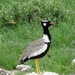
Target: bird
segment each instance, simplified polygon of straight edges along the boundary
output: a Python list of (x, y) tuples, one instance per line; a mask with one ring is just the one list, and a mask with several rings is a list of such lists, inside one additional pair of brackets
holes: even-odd
[(40, 71), (39, 63), (39, 59), (46, 55), (47, 51), (48, 52), (51, 42), (51, 37), (50, 33), (48, 29), (48, 28), (54, 23), (48, 20), (41, 20), (41, 24), (43, 29), (43, 37), (38, 39), (39, 40), (34, 40), (36, 41), (32, 42), (30, 46), (28, 46), (28, 47), (21, 56), (19, 62), (20, 60), (20, 64), (25, 64), (23, 63), (31, 59), (35, 59), (35, 63), (37, 75), (38, 74), (42, 73)]

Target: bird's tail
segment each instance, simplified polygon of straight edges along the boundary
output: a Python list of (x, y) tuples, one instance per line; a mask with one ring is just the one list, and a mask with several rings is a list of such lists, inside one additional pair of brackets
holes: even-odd
[(22, 64), (28, 60), (28, 57), (21, 57), (19, 61), (20, 63), (21, 64)]

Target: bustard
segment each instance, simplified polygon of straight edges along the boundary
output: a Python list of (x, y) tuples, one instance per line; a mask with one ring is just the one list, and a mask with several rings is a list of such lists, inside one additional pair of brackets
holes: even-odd
[(52, 25), (53, 23), (47, 20), (42, 20), (41, 23), (43, 30), (43, 37), (33, 42), (25, 51), (22, 55), (20, 59), (20, 63), (22, 64), (28, 60), (33, 59), (37, 59), (35, 60), (36, 70), (39, 75), (40, 73), (39, 62), (39, 58), (42, 58), (44, 56), (46, 56), (44, 55), (48, 52), (51, 42), (51, 36), (49, 32), (48, 27)]

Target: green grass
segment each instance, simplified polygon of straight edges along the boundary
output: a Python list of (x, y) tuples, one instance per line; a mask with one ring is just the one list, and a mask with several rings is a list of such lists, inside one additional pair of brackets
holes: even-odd
[[(0, 2), (0, 67), (2, 67), (6, 69), (11, 70), (15, 68), (19, 63), (19, 59), (24, 50), (35, 40), (36, 40), (41, 37), (42, 37), (42, 28), (40, 23), (41, 19), (46, 19), (50, 20), (54, 22), (54, 25), (49, 28), (49, 30), (51, 34), (52, 38), (52, 42), (51, 47), (47, 55), (41, 59), (40, 60), (40, 65), (41, 71), (51, 71), (59, 73), (61, 75), (72, 75), (74, 73), (75, 75), (75, 65), (72, 65), (72, 61), (75, 57), (75, 22), (75, 5), (75, 1), (74, 0), (70, 1), (72, 0), (53, 0), (52, 1), (48, 0), (35, 0), (30, 1), (30, 0), (23, 2), (25, 1), (18, 1), (16, 0), (14, 4), (14, 1), (9, 1), (5, 0)], [(24, 63), (27, 64), (28, 64), (32, 66), (32, 67), (31, 71), (35, 71), (35, 65), (34, 60), (30, 60)], [(11, 24), (6, 23), (10, 20), (12, 20), (16, 22), (16, 24), (10, 23)], [(22, 75), (20, 72), (18, 75)]]

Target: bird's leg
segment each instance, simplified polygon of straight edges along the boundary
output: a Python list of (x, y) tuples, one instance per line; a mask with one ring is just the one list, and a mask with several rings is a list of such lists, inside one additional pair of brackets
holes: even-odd
[(35, 60), (36, 70), (38, 74), (40, 74), (40, 70), (39, 63), (39, 59), (37, 59)]

